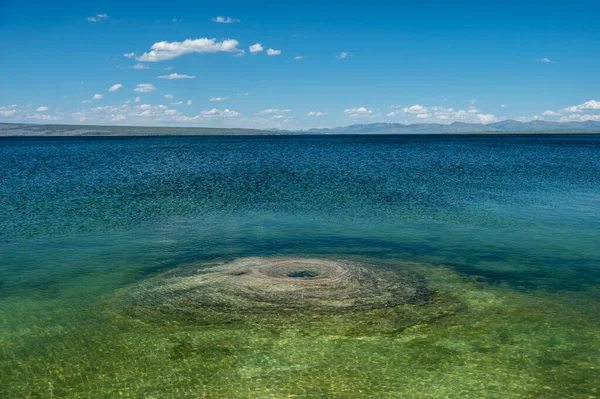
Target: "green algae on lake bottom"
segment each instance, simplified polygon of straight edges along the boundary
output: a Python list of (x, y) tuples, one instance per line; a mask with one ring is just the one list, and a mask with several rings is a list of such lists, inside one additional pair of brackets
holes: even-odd
[[(417, 303), (367, 309), (295, 308), (293, 312), (286, 311), (285, 303), (280, 307), (246, 307), (239, 312), (228, 306), (199, 306), (199, 311), (174, 314), (153, 301), (135, 303), (137, 311), (120, 312), (108, 311), (106, 316), (123, 329), (158, 333), (158, 341), (147, 335), (149, 348), (155, 348), (175, 368), (186, 383), (177, 386), (182, 395), (216, 397), (324, 397), (347, 398), (380, 397), (384, 398), (407, 397), (534, 397), (593, 396), (597, 394), (598, 360), (599, 350), (585, 351), (587, 346), (600, 341), (595, 332), (599, 324), (582, 324), (580, 315), (565, 315), (568, 305), (547, 312), (549, 299), (543, 291), (534, 296), (522, 295), (504, 287), (491, 287), (477, 279), (464, 279), (449, 269), (428, 264), (391, 262), (384, 271), (398, 266), (400, 272), (423, 273), (433, 293), (428, 299)], [(173, 282), (197, 274), (198, 265), (186, 265), (165, 275), (126, 289), (139, 301), (141, 291), (162, 287), (172, 294), (173, 289), (190, 289), (190, 283)], [(251, 258), (208, 268), (209, 274), (236, 271), (264, 263), (264, 259)], [(565, 317), (576, 323), (564, 328)]]
[[(461, 277), (450, 269), (429, 264), (388, 262), (387, 267), (398, 266), (424, 276), (427, 285), (436, 294), (427, 302), (353, 311), (266, 311), (232, 312), (230, 308), (209, 308), (204, 318), (168, 317), (159, 309), (155, 312), (145, 306), (137, 313), (124, 311), (123, 292), (142, 288), (147, 282), (125, 289), (116, 296), (105, 298), (103, 307), (82, 327), (53, 331), (45, 329), (50, 320), (42, 320), (36, 329), (3, 336), (2, 359), (19, 358), (10, 368), (3, 367), (2, 390), (11, 396), (60, 397), (116, 396), (239, 398), (324, 397), (340, 398), (455, 397), (596, 397), (600, 354), (600, 340), (597, 320), (586, 321), (572, 310), (579, 305), (561, 297), (562, 305), (556, 306), (554, 296), (544, 291), (525, 294), (500, 286), (491, 286), (481, 280)], [(20, 352), (18, 343), (23, 339), (44, 341), (36, 351)], [(74, 315), (51, 316), (65, 320)], [(149, 280), (161, 281), (162, 275)], [(24, 380), (25, 374), (36, 378)]]
[[(425, 264), (392, 263), (406, 270), (423, 273), (436, 293), (427, 303), (407, 304), (389, 308), (335, 312), (305, 311), (244, 312), (219, 320), (225, 314), (213, 314), (201, 325), (184, 320), (164, 321), (115, 317), (125, 325), (161, 325), (162, 349), (171, 361), (200, 370), (208, 376), (201, 385), (181, 390), (191, 396), (204, 394), (208, 397), (255, 397), (264, 398), (297, 397), (369, 398), (426, 397), (593, 397), (597, 395), (598, 360), (600, 340), (596, 333), (599, 323), (583, 324), (579, 315), (571, 314), (568, 305), (547, 311), (551, 299), (543, 291), (532, 297), (501, 287), (492, 287), (475, 279), (465, 279), (446, 268)], [(575, 324), (564, 327), (565, 317)]]

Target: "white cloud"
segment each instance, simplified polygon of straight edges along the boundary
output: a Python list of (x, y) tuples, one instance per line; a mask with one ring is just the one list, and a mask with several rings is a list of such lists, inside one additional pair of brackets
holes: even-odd
[(263, 46), (259, 43), (256, 43), (256, 44), (249, 46), (249, 51), (254, 54), (257, 53), (264, 51), (264, 50)]
[(294, 57), (294, 60), (300, 60), (304, 59), (304, 56), (298, 56)]
[(166, 99), (173, 99), (174, 97), (174, 95), (172, 94), (165, 94), (164, 97)]
[(475, 105), (476, 104), (478, 100), (474, 98), (472, 99), (471, 100), (471, 105)]
[(272, 56), (280, 55), (281, 54), (281, 50), (277, 50), (270, 48), (267, 51), (267, 55)]
[(136, 57), (136, 53), (134, 52), (129, 52), (131, 53), (126, 53), (122, 55), (127, 58), (132, 58)]
[(29, 115), (25, 117), (28, 119), (34, 119), (44, 121), (53, 121), (60, 120), (61, 118), (57, 116), (48, 115), (42, 114), (32, 114), (34, 115)]
[(111, 122), (115, 122), (120, 121), (126, 119), (125, 115), (117, 114), (113, 116), (112, 116), (110, 120)]
[(192, 100), (188, 100), (187, 103), (187, 105), (191, 105), (192, 104)]
[(173, 102), (170, 104), (175, 105), (180, 105), (184, 102), (183, 101), (179, 101), (177, 102)]
[(144, 53), (138, 58), (138, 61), (153, 62), (168, 60), (176, 58), (183, 55), (195, 53), (204, 54), (221, 52), (238, 53), (243, 53), (243, 50), (238, 48), (239, 42), (233, 39), (229, 39), (218, 41), (216, 39), (202, 38), (197, 39), (187, 39), (182, 42), (172, 42), (162, 41), (153, 44), (150, 52)]
[[(285, 127), (294, 122), (294, 119), (290, 116), (283, 114), (271, 114), (273, 113), (262, 114), (258, 113), (257, 116), (243, 121), (245, 126), (252, 125), (261, 128), (275, 128), (273, 127), (281, 128)], [(286, 110), (279, 110), (282, 111), (288, 111)]]
[(261, 115), (278, 114), (282, 114), (291, 112), (291, 109), (266, 109), (256, 113), (256, 115)]
[(564, 116), (559, 119), (559, 122), (564, 122), (579, 121), (583, 122), (584, 121), (600, 121), (600, 114), (569, 114), (571, 115)]
[(173, 67), (171, 66), (167, 66), (163, 68), (165, 69), (163, 70), (168, 71), (173, 69)]
[(109, 88), (109, 92), (114, 92), (124, 87), (123, 86), (122, 84), (116, 84), (114, 85)]
[(2, 106), (4, 107), (0, 107), (0, 116), (4, 117), (8, 117), (13, 116), (16, 114), (17, 114), (17, 109), (14, 109), (17, 107), (8, 107)]
[(91, 100), (84, 100), (80, 103), (85, 104), (90, 103), (93, 101)]
[(104, 19), (106, 19), (108, 18), (107, 14), (98, 14), (95, 16), (86, 18), (87, 21), (92, 22), (98, 22)]
[(336, 55), (336, 58), (340, 59), (344, 59), (348, 57), (350, 54), (347, 52), (341, 52), (341, 53)]
[(210, 98), (209, 101), (216, 102), (218, 102), (226, 100), (229, 97), (212, 97), (214, 98)]
[(563, 109), (562, 112), (571, 113), (576, 113), (581, 112), (587, 110), (600, 110), (600, 101), (592, 100), (591, 100), (582, 104), (568, 107)]
[(500, 107), (502, 108), (506, 108), (509, 106), (505, 104), (501, 104)]
[(93, 99), (94, 100), (99, 100), (103, 98), (103, 95), (101, 94), (94, 94)]
[(135, 103), (137, 103), (141, 102), (141, 98), (140, 97), (136, 97), (134, 100)]
[(127, 103), (119, 107), (114, 106), (98, 107), (76, 112), (70, 116), (79, 121), (90, 121), (94, 123), (103, 123), (118, 122), (127, 119), (137, 124), (151, 124), (166, 122), (174, 122), (183, 117), (179, 112), (164, 105), (159, 105), (143, 104), (131, 106)]
[(441, 122), (454, 122), (477, 123), (492, 123), (498, 119), (492, 114), (486, 114), (480, 113), (477, 109), (472, 106), (465, 110), (456, 110), (452, 108), (447, 108), (439, 106), (433, 106), (429, 107), (418, 104), (412, 106), (400, 108), (396, 106), (391, 108), (399, 108), (394, 111), (385, 114), (389, 117), (402, 116), (409, 118), (417, 118), (412, 121)]
[(584, 103), (567, 107), (557, 111), (547, 110), (541, 114), (545, 116), (560, 116), (559, 122), (586, 121), (600, 121), (600, 101), (595, 100), (591, 100)]
[(485, 124), (491, 123), (496, 121), (496, 117), (494, 115), (490, 114), (477, 114), (477, 118), (478, 118), (480, 123)]
[(156, 90), (155, 86), (151, 84), (143, 83), (145, 84), (138, 84), (134, 90), (136, 92), (140, 92), (147, 93)]
[(403, 108), (403, 112), (405, 113), (416, 114), (421, 114), (426, 111), (427, 111), (427, 108), (421, 105), (417, 104), (410, 107), (407, 107)]
[[(25, 119), (29, 120), (33, 119), (43, 121), (54, 121), (62, 119), (60, 116), (51, 115), (36, 113), (32, 113), (27, 109), (21, 109), (18, 105), (14, 104), (10, 106), (0, 106), (0, 117), (3, 117), (13, 119), (18, 119), (22, 120)], [(36, 109), (36, 112), (42, 112), (47, 111), (51, 108), (45, 106), (41, 106)], [(32, 106), (29, 105), (25, 108), (29, 108)]]
[(327, 115), (327, 112), (315, 111), (311, 111), (307, 113), (307, 116), (322, 116)]
[(372, 114), (372, 110), (370, 110), (364, 107), (357, 107), (359, 108), (355, 108), (345, 109), (344, 112), (347, 116), (352, 117), (350, 118), (368, 116)]
[(167, 75), (157, 76), (158, 79), (170, 79), (168, 80), (177, 79), (194, 79), (197, 77), (196, 76), (181, 74), (175, 73), (174, 73)]
[[(74, 112), (70, 116), (71, 123), (88, 124), (120, 124), (125, 123), (136, 126), (195, 126), (272, 128), (299, 128), (291, 116), (279, 114), (270, 114), (263, 116), (244, 117), (241, 113), (231, 109), (221, 109), (217, 108), (207, 109), (191, 115), (186, 115), (182, 109), (192, 110), (192, 107), (182, 108), (180, 112), (177, 105), (155, 105), (147, 103), (134, 103), (134, 101), (126, 101), (120, 105), (93, 107)], [(36, 112), (30, 113), (15, 107), (0, 107), (0, 118), (5, 117), (7, 121), (27, 120), (28, 119), (48, 122), (61, 119), (61, 115), (46, 115)]]
[(202, 117), (209, 118), (213, 118), (218, 117), (220, 118), (239, 117), (241, 114), (233, 110), (225, 109), (226, 110), (221, 110), (214, 108), (210, 110), (201, 111), (200, 114)]
[(182, 22), (184, 20), (182, 19), (173, 18), (171, 21), (174, 23)]
[(218, 17), (213, 18), (212, 21), (218, 23), (223, 23), (227, 24), (234, 23), (238, 23), (241, 21), (238, 19), (234, 19), (230, 17), (216, 16)]
[(544, 116), (559, 116), (562, 114), (551, 110), (547, 110), (541, 114)]
[(126, 118), (125, 114), (129, 113), (131, 108), (126, 104), (120, 107), (108, 106), (97, 107), (77, 112), (71, 114), (72, 118), (82, 123), (90, 120), (94, 123), (106, 123), (117, 122), (125, 119)]
[(548, 58), (544, 57), (545, 58), (538, 58), (536, 61), (539, 63), (556, 63)]
[(581, 121), (594, 120), (599, 120), (600, 116), (600, 101), (595, 100), (591, 100), (580, 104), (567, 107), (557, 111), (549, 110), (544, 111), (541, 115), (551, 117), (560, 117), (559, 122)]
[(146, 65), (142, 63), (138, 63), (132, 67), (133, 69), (140, 70), (148, 69), (150, 68)]

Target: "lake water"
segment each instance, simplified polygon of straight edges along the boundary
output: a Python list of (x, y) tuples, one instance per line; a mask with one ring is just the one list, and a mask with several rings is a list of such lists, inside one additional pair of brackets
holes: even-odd
[[(505, 398), (509, 397), (600, 398), (600, 135), (430, 135), (426, 136), (331, 136), (92, 138), (2, 138), (0, 146), (0, 398), (40, 397), (349, 398)], [(339, 259), (418, 273), (435, 295), (429, 304), (351, 312), (219, 312), (216, 317), (197, 320), (159, 312), (134, 313), (124, 298), (169, 273), (256, 256)]]

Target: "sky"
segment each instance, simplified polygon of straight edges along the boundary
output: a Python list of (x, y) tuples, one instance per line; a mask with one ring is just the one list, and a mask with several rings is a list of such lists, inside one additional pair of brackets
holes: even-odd
[(0, 122), (126, 125), (273, 128), (292, 130), (378, 122), (401, 123), (490, 123), (504, 119), (566, 121), (600, 120), (600, 2), (596, 1), (413, 1), (237, 1), (219, 2), (187, 1), (54, 1), (0, 0), (0, 34), (3, 40), (0, 62)]

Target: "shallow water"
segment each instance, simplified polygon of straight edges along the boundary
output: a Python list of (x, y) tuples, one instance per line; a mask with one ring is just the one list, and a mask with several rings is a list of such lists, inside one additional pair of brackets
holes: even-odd
[[(600, 372), (600, 135), (502, 136), (459, 136), (71, 138), (0, 139), (0, 397), (177, 397), (238, 398), (325, 397), (339, 398), (458, 397), (599, 397)], [(279, 256), (343, 259), (418, 272), (437, 294), (431, 305), (323, 314), (274, 312), (266, 316), (242, 311), (191, 323), (171, 317), (139, 317), (120, 311), (118, 298), (166, 272), (251, 256)]]

